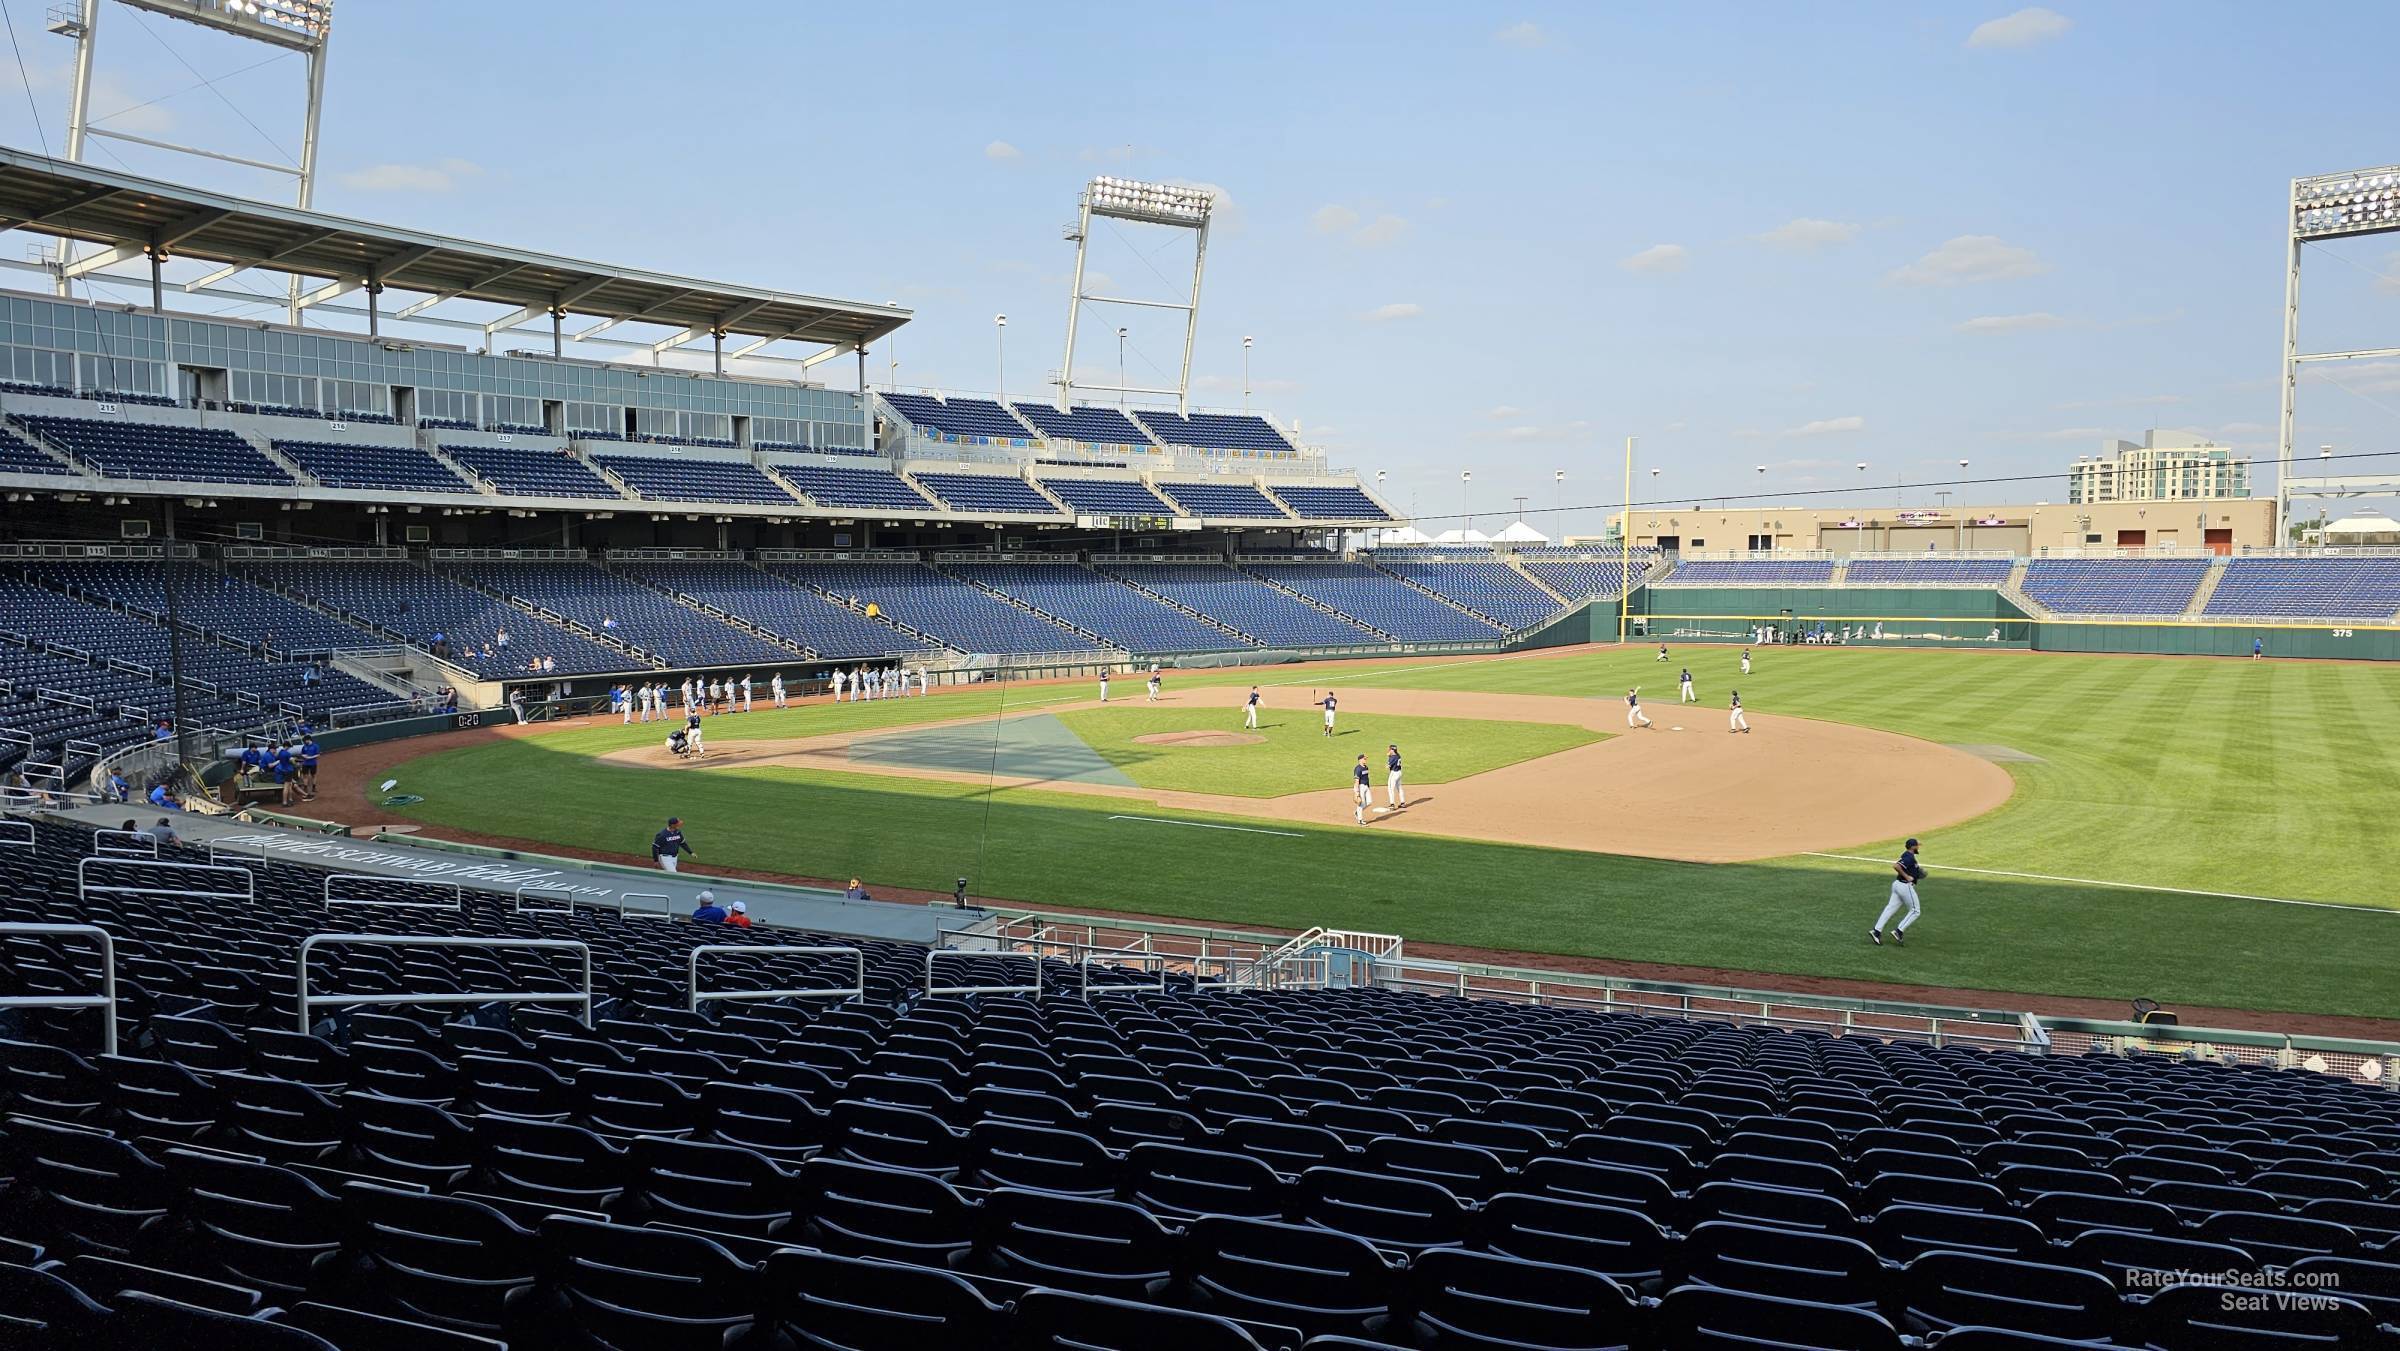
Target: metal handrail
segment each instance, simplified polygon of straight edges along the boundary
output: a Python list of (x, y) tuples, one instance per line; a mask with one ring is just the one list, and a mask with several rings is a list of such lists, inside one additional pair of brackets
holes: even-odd
[[(19, 848), (34, 851), (38, 846), (38, 835), (34, 822), (13, 818), (0, 818), (0, 848)], [(22, 838), (18, 838), (14, 832), (22, 830)]]
[[(528, 884), (519, 886), (514, 893), (514, 914), (573, 914), (576, 907), (575, 892), (573, 888), (561, 885)], [(529, 892), (537, 896), (550, 895), (563, 895), (566, 899), (565, 907), (546, 907), (538, 906), (529, 910), (524, 903)]]
[[(463, 912), (465, 908), (464, 888), (460, 884), (412, 879), (392, 878), (374, 874), (329, 873), (325, 876), (323, 899), (327, 906), (342, 904), (365, 905), (401, 908), (434, 908)], [(434, 888), (448, 887), (452, 894), (452, 902), (387, 900), (356, 897), (336, 897), (333, 893), (336, 882), (345, 880)]]
[(635, 900), (654, 900), (660, 902), (660, 913), (656, 918), (673, 919), (674, 898), (668, 894), (664, 893), (620, 892), (617, 901), (617, 914), (620, 919), (627, 917), (629, 903)]
[[(311, 935), (301, 941), (297, 960), (298, 1030), (305, 1035), (310, 1029), (310, 1009), (325, 1006), (372, 1006), (544, 1002), (573, 1002), (582, 1005), (582, 1022), (588, 1029), (593, 1023), (594, 987), (590, 946), (578, 940), (332, 933)], [(463, 948), (506, 948), (574, 951), (582, 961), (582, 991), (507, 991), (411, 994), (311, 995), (309, 981), (309, 960), (312, 950), (321, 944)]]
[(157, 843), (155, 838), (144, 831), (101, 828), (93, 831), (94, 852), (112, 857), (157, 859)]
[[(119, 856), (88, 855), (77, 861), (78, 901), (87, 901), (95, 894), (173, 896), (190, 898), (255, 901), (256, 897), (256, 878), (247, 868)], [(241, 890), (207, 890), (167, 886), (138, 886), (91, 882), (89, 872), (94, 863), (110, 868), (154, 870), (182, 874), (229, 875), (241, 878)]]
[[(779, 998), (864, 998), (866, 965), (863, 948), (842, 945), (714, 944), (703, 944), (690, 949), (687, 973), (687, 1008), (695, 1013), (703, 1001), (724, 1000), (746, 1001)], [(822, 989), (786, 989), (755, 991), (701, 991), (698, 985), (700, 960), (703, 955), (716, 953), (777, 953), (796, 956), (818, 956), (849, 955), (856, 962), (856, 983), (850, 988)]]
[[(926, 954), (924, 992), (927, 996), (961, 994), (1002, 994), (1029, 993), (1039, 998), (1043, 992), (1043, 959), (1040, 954), (1008, 951), (981, 952), (929, 949)], [(934, 979), (935, 962), (941, 958), (966, 959), (1020, 959), (1032, 962), (1034, 975), (1031, 985), (1020, 984), (980, 986), (936, 986)]]
[(5, 922), (0, 924), (0, 935), (49, 935), (95, 939), (100, 947), (103, 990), (97, 995), (0, 996), (0, 1008), (101, 1008), (104, 1014), (103, 1050), (112, 1057), (118, 1050), (118, 1015), (113, 937), (104, 929), (93, 925)]
[(1147, 967), (1147, 973), (1155, 977), (1155, 983), (1116, 983), (1093, 987), (1090, 974), (1096, 953), (1085, 952), (1076, 963), (1081, 994), (1087, 998), (1094, 994), (1165, 994), (1167, 990), (1168, 957), (1163, 953), (1124, 953), (1102, 960), (1099, 964), (1104, 968), (1127, 969), (1134, 966)]

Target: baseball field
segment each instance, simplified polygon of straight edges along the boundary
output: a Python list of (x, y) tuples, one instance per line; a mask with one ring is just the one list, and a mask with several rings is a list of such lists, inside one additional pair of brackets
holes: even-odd
[[(328, 773), (346, 820), (406, 820), (438, 832), (643, 859), (650, 832), (680, 814), (699, 852), (692, 866), (944, 892), (963, 875), (977, 897), (1249, 926), (1360, 928), (1524, 959), (1609, 959), (1756, 976), (1885, 982), (1996, 995), (2153, 998), (2183, 1007), (2400, 1019), (2400, 903), (2389, 881), (2391, 822), (2400, 819), (2400, 670), (2369, 664), (1831, 648), (1761, 650), (1744, 678), (1734, 648), (1685, 646), (1660, 665), (1654, 648), (1593, 648), (1521, 656), (1168, 673), (1161, 702), (1120, 678), (1106, 707), (1085, 683), (978, 687), (921, 698), (711, 717), (704, 762), (670, 757), (659, 730), (601, 720), (374, 747), (373, 773)], [(1922, 837), (1924, 914), (1901, 949), (1867, 942), (1900, 840)], [(1408, 805), (1355, 816), (1351, 767), (1367, 756), (1375, 809), (1386, 806), (1385, 755), (1396, 742), (1405, 757)], [(1727, 688), (1738, 686), (1754, 732), (1728, 731)], [(422, 802), (385, 808), (372, 790), (388, 777)], [(1627, 727), (1624, 692), (1638, 683), (1651, 728)], [(1253, 680), (1263, 687), (1259, 728), (1245, 729), (1241, 704)], [(1675, 673), (1691, 667), (1701, 703), (1678, 705)], [(1325, 736), (1317, 700), (1338, 696), (1336, 735)]]

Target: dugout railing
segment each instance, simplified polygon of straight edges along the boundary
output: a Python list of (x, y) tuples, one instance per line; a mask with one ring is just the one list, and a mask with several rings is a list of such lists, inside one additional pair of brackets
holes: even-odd
[(2236, 1065), (2333, 1074), (2370, 1086), (2400, 1093), (2400, 1044), (2262, 1031), (2027, 1015), (2027, 1020), (2039, 1033), (2038, 1053), (2061, 1055), (2163, 1056)]

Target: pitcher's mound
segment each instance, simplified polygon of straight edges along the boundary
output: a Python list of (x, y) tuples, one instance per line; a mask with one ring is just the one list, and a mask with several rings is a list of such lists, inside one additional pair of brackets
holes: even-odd
[(1184, 731), (1137, 736), (1133, 739), (1136, 744), (1160, 745), (1179, 747), (1224, 747), (1263, 743), (1266, 739), (1258, 734), (1239, 732)]

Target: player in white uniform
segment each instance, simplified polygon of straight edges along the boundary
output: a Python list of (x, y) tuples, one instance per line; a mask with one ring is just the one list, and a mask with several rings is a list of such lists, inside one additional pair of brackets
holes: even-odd
[(837, 702), (845, 702), (845, 695), (846, 673), (842, 668), (836, 667), (832, 672), (830, 679), (833, 694)]
[(753, 711), (752, 698), (752, 680), (749, 674), (745, 673), (739, 681), (742, 709), (745, 713)]
[(779, 671), (772, 674), (770, 681), (771, 704), (774, 708), (783, 708), (787, 706), (787, 697), (783, 674)]
[(1682, 668), (1680, 678), (1680, 696), (1679, 703), (1696, 703), (1697, 699), (1691, 674), (1687, 668)]
[(1105, 703), (1109, 701), (1109, 672), (1104, 668), (1099, 675), (1099, 692), (1100, 702)]
[(1741, 655), (1740, 668), (1742, 675), (1747, 676), (1751, 670), (1751, 656), (1750, 651), (1746, 646)]
[(1919, 918), (1920, 906), (1916, 886), (1928, 875), (1917, 860), (1918, 840), (1911, 838), (1906, 841), (1904, 851), (1892, 864), (1893, 879), (1887, 903), (1870, 933), (1871, 942), (1882, 945), (1885, 928), (1895, 914), (1905, 910), (1896, 927), (1889, 929), (1894, 945), (1904, 945), (1905, 930)]
[(1387, 810), (1405, 806), (1407, 801), (1403, 780), (1403, 764), (1401, 754), (1396, 744), (1388, 744), (1387, 749)]
[(1250, 690), (1245, 707), (1244, 728), (1255, 729), (1258, 725), (1258, 711), (1260, 700), (1260, 690), (1255, 684)]
[(1362, 753), (1358, 756), (1353, 768), (1354, 782), (1354, 810), (1357, 824), (1363, 825), (1367, 808), (1371, 803), (1370, 772), (1366, 756)]
[(1629, 689), (1625, 698), (1628, 708), (1627, 721), (1629, 728), (1635, 726), (1652, 727), (1651, 720), (1642, 712), (1638, 695), (1638, 686)]
[(1738, 691), (1730, 691), (1729, 731), (1734, 731), (1747, 733), (1751, 730), (1747, 722)]
[(1336, 715), (1338, 706), (1336, 696), (1329, 690), (1322, 702), (1324, 735), (1329, 737), (1335, 734)]
[(1146, 702), (1154, 703), (1159, 701), (1161, 688), (1161, 677), (1158, 669), (1154, 665), (1148, 677)]

